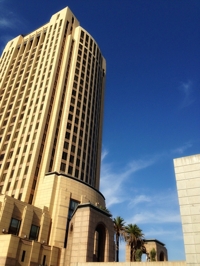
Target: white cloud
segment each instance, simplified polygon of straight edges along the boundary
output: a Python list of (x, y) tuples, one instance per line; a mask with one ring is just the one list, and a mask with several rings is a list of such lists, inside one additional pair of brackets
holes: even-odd
[[(174, 243), (182, 244), (183, 240), (179, 207), (178, 202), (178, 198), (176, 188), (170, 189), (164, 188), (160, 189), (152, 187), (147, 187), (144, 182), (138, 182), (138, 176), (139, 172), (153, 165), (161, 163), (165, 160), (172, 160), (175, 154), (180, 153), (191, 147), (192, 143), (188, 142), (180, 147), (147, 157), (146, 155), (143, 159), (134, 160), (120, 168), (118, 164), (116, 168), (114, 163), (107, 164), (108, 158), (108, 152), (104, 151), (102, 158), (103, 158), (101, 172), (101, 190), (106, 199), (107, 206), (115, 217), (119, 215), (124, 218), (126, 224), (136, 224), (142, 229), (146, 239), (157, 239), (166, 244), (172, 249)], [(125, 242), (122, 241), (120, 245), (120, 261), (125, 261)]]
[(181, 91), (183, 98), (181, 103), (180, 108), (182, 108), (186, 107), (190, 105), (194, 102), (194, 99), (192, 95), (193, 91), (193, 85), (191, 81), (190, 80), (187, 82), (182, 82), (179, 88), (180, 92)]
[(108, 150), (104, 149), (102, 152), (101, 157), (101, 161), (103, 161), (107, 155), (108, 154)]
[(105, 162), (106, 157), (108, 154), (108, 150), (104, 149), (102, 153), (101, 178), (100, 180), (101, 190), (106, 199), (106, 203), (108, 208), (113, 205), (127, 201), (130, 201), (127, 204), (130, 208), (131, 204), (134, 206), (144, 202), (149, 202), (154, 199), (150, 199), (149, 196), (143, 194), (135, 196), (135, 194), (130, 197), (127, 193), (126, 188), (126, 184), (127, 180), (132, 179), (134, 184), (134, 176), (136, 172), (140, 171), (149, 167), (155, 164), (164, 160), (169, 160), (169, 158), (172, 162), (174, 157), (184, 153), (188, 149), (194, 144), (190, 141), (183, 145), (169, 151), (165, 152), (158, 153), (151, 156), (146, 156), (142, 159), (131, 160), (131, 162), (124, 166), (119, 170), (115, 170), (115, 166), (111, 163), (109, 164)]
[(177, 192), (176, 191), (166, 190), (155, 194), (155, 190), (150, 193), (149, 191), (148, 196), (142, 195), (144, 194), (138, 195), (136, 194), (128, 206), (133, 209), (134, 214), (126, 218), (127, 223), (150, 224), (155, 224), (176, 223), (180, 223), (180, 215), (179, 213)]
[(4, 18), (1, 18), (0, 21), (0, 27), (9, 27), (10, 26), (10, 22)]
[(193, 146), (194, 145), (190, 142), (188, 142), (182, 146), (179, 147), (172, 150), (171, 152), (174, 153), (182, 154), (189, 148)]
[(135, 197), (132, 199), (131, 200), (128, 205), (130, 208), (130, 206), (133, 207), (139, 204), (146, 202), (151, 202), (152, 200), (150, 197), (142, 194), (143, 195), (139, 195)]
[(175, 228), (171, 229), (167, 229), (162, 227), (161, 228), (157, 226), (155, 227), (151, 227), (149, 230), (145, 231), (145, 238), (156, 238), (161, 236), (163, 239), (163, 236), (166, 240), (166, 238), (170, 238), (171, 240), (174, 239), (183, 239), (183, 235), (181, 234), (177, 234), (177, 229)]
[[(123, 202), (127, 200), (126, 189), (125, 191), (124, 185), (127, 179), (129, 179), (134, 173), (138, 171), (146, 168), (150, 166), (156, 162), (157, 158), (158, 157), (154, 157), (154, 158), (139, 160), (135, 160), (130, 163), (123, 169), (120, 172), (113, 169), (114, 168), (111, 164), (107, 164), (103, 161), (102, 160), (101, 171), (101, 183), (100, 181), (101, 186), (101, 190), (106, 199), (106, 203), (107, 207), (110, 207), (111, 205)], [(104, 155), (101, 157), (105, 158), (105, 154), (107, 154), (106, 152), (103, 152)]]
[(5, 29), (12, 29), (16, 28), (21, 24), (22, 24), (21, 20), (16, 13), (9, 9), (6, 5), (6, 1), (2, 0), (0, 0), (0, 28)]
[(173, 210), (165, 210), (156, 208), (156, 205), (155, 207), (148, 210), (141, 209), (141, 212), (139, 213), (134, 214), (130, 219), (130, 223), (134, 223), (133, 222), (137, 224), (155, 224), (174, 223), (180, 223), (180, 216), (177, 211)]

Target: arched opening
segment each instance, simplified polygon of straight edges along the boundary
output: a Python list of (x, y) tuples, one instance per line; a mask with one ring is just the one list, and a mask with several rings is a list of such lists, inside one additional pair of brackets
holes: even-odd
[(147, 254), (143, 253), (141, 259), (142, 262), (147, 262)]
[(164, 261), (164, 253), (165, 252), (161, 251), (160, 256), (160, 261)]
[(95, 262), (104, 262), (105, 244), (106, 237), (106, 233), (105, 226), (103, 224), (99, 224), (96, 228), (94, 234), (94, 243), (93, 260)]

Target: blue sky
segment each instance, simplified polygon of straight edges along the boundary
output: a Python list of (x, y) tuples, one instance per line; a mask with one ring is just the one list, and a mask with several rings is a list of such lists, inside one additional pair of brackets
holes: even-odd
[[(51, 15), (68, 5), (84, 28), (96, 39), (107, 62), (107, 75), (102, 155), (101, 190), (105, 196), (107, 205), (114, 217), (122, 216), (127, 223), (136, 223), (143, 231), (146, 238), (157, 239), (166, 244), (168, 250), (169, 260), (185, 260), (182, 231), (173, 165), (173, 158), (200, 153), (200, 126), (199, 122), (200, 108), (200, 34), (199, 30), (200, 22), (200, 0), (194, 0), (95, 0), (81, 1), (83, 0), (31, 1), (0, 0), (0, 52), (8, 40), (20, 34), (26, 34), (49, 21)], [(122, 242), (120, 254), (120, 260), (125, 261), (124, 245)]]

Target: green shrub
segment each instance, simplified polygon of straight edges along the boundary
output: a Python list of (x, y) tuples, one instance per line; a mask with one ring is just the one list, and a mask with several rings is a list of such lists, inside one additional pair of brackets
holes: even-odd
[(143, 253), (141, 249), (137, 249), (135, 252), (135, 257), (136, 261), (140, 262), (141, 261), (142, 253)]
[(151, 261), (156, 261), (156, 251), (154, 247), (150, 252), (150, 257)]

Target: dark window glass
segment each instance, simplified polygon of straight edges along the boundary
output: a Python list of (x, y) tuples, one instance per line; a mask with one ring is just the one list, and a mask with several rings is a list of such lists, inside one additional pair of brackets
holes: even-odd
[(75, 150), (75, 146), (73, 144), (71, 147), (71, 152), (73, 152), (74, 154)]
[(60, 169), (61, 171), (65, 171), (66, 167), (66, 164), (62, 163), (61, 164)]
[(21, 262), (24, 262), (26, 252), (27, 251), (23, 250), (21, 260)]
[(70, 157), (70, 162), (73, 163), (74, 161), (74, 156), (72, 154)]
[(70, 133), (68, 132), (66, 132), (65, 138), (68, 139), (70, 138)]
[(76, 140), (76, 136), (73, 135), (72, 142), (74, 142), (75, 144)]
[(68, 120), (72, 121), (73, 116), (70, 114), (68, 116)]
[(73, 168), (72, 166), (69, 166), (68, 170), (68, 174), (72, 174)]
[(66, 160), (67, 158), (67, 153), (65, 152), (63, 152), (62, 157), (63, 160)]
[(71, 130), (71, 123), (67, 123), (67, 129)]
[(18, 235), (20, 227), (21, 221), (17, 219), (13, 218), (12, 217), (11, 221), (8, 233), (10, 234), (17, 235)]
[(69, 143), (68, 142), (64, 142), (64, 148), (67, 149), (68, 149)]
[(44, 255), (43, 258), (43, 264), (41, 265), (45, 265), (46, 259), (46, 255)]
[(78, 179), (79, 172), (77, 168), (75, 171), (75, 177), (77, 177)]
[(70, 203), (68, 216), (69, 220), (71, 218), (74, 211), (77, 207), (79, 203), (79, 202), (72, 199), (70, 199)]
[(30, 234), (29, 235), (29, 239), (32, 240), (37, 240), (38, 238), (39, 231), (40, 227), (32, 224), (31, 227)]

